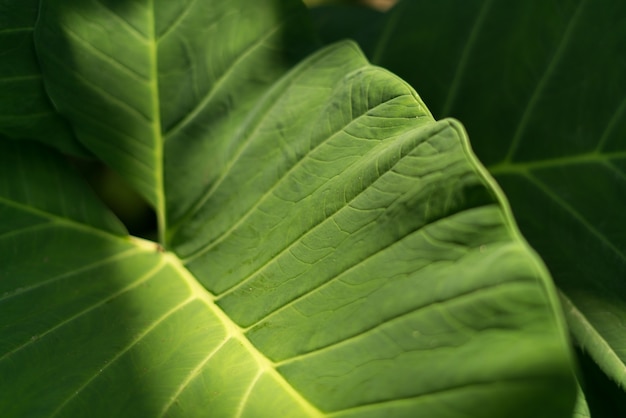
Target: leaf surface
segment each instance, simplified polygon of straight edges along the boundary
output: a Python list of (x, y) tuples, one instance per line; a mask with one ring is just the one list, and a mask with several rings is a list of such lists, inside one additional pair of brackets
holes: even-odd
[[(273, 38), (276, 28), (301, 16), (296, 2), (277, 2), (216, 18), (212, 13), (226, 2), (46, 2), (38, 34), (47, 87), (84, 142), (102, 159), (128, 165), (118, 169), (154, 204), (163, 220), (165, 247), (125, 235), (124, 230), (91, 195), (61, 157), (42, 147), (0, 141), (0, 267), (0, 311), (0, 408), (9, 416), (203, 416), (333, 416), (550, 417), (569, 415), (574, 407), (576, 387), (557, 297), (544, 266), (519, 235), (502, 194), (472, 154), (463, 128), (454, 119), (435, 122), (411, 86), (384, 70), (370, 65), (352, 42), (324, 48), (292, 67), (290, 49), (278, 45), (309, 45), (308, 35)], [(199, 43), (192, 54), (179, 48), (199, 42), (195, 31), (209, 28), (224, 23), (210, 47)], [(126, 59), (148, 84), (135, 84), (128, 70), (110, 71)], [(146, 150), (123, 160), (122, 153), (145, 144)], [(171, 33), (171, 50), (154, 36)], [(247, 49), (238, 47), (237, 39), (248, 39)], [(99, 53), (116, 55), (115, 64)], [(130, 129), (127, 136), (108, 129)], [(146, 16), (154, 16), (154, 26), (146, 25)]]
[[(565, 299), (565, 311), (576, 342), (589, 352), (607, 374), (622, 387), (626, 387), (626, 280), (626, 134), (626, 55), (623, 46), (626, 39), (626, 3), (619, 1), (520, 2), (512, 6), (509, 1), (440, 2), (404, 1), (387, 16), (381, 15), (366, 29), (356, 31), (375, 63), (386, 66), (409, 81), (429, 103), (437, 117), (453, 116), (462, 119), (473, 139), (472, 144), (477, 154), (504, 189), (525, 236), (546, 262)], [(329, 17), (326, 8), (324, 26), (331, 40), (338, 21)]]
[[(109, 219), (107, 213), (90, 201), (81, 213), (63, 212), (63, 201), (74, 195), (59, 189), (54, 203), (38, 204), (38, 198), (48, 201), (49, 188), (38, 188), (48, 176), (70, 178), (62, 164), (48, 164), (48, 170), (25, 174), (16, 193), (16, 182), (3, 182), (1, 202), (8, 223), (2, 227), (3, 270), (0, 375), (16, 377), (2, 389), (2, 408), (9, 416), (102, 414), (106, 415), (192, 416), (208, 409), (220, 416), (268, 414), (290, 416), (318, 415), (359, 416), (424, 412), (432, 416), (449, 416), (448, 405), (488, 416), (557, 415), (571, 407), (572, 397), (567, 350), (549, 306), (550, 292), (543, 281), (545, 273), (523, 244), (514, 240), (501, 210), (484, 192), (477, 203), (463, 195), (485, 186), (464, 157), (459, 129), (444, 122), (412, 132), (418, 145), (369, 189), (377, 209), (349, 207), (292, 244), (290, 250), (230, 291), (207, 293), (174, 255), (159, 252), (157, 245), (113, 234), (88, 223), (88, 219)], [(458, 183), (459, 190), (438, 196), (435, 187), (419, 187), (419, 180), (386, 208), (379, 200), (387, 195), (378, 186), (410, 174), (411, 158), (433, 157), (433, 146), (444, 146), (442, 153), (459, 159), (435, 158), (429, 168), (437, 169), (437, 160), (459, 174), (435, 178)], [(7, 160), (26, 165), (41, 157), (41, 152), (2, 145)], [(346, 230), (364, 223), (362, 212), (393, 236)], [(190, 267), (206, 282), (212, 270), (190, 262)], [(414, 216), (416, 224), (403, 226), (397, 219)], [(18, 197), (28, 188), (31, 200)], [(323, 247), (341, 241), (334, 250)], [(216, 274), (217, 284), (225, 280)]]
[(40, 68), (37, 60), (33, 38), (34, 27), (38, 14), (39, 0), (25, 0), (20, 2), (10, 1), (0, 2), (0, 98), (0, 134), (16, 139), (36, 139), (63, 151), (77, 155), (89, 155), (75, 138), (68, 123), (57, 113), (45, 91)]

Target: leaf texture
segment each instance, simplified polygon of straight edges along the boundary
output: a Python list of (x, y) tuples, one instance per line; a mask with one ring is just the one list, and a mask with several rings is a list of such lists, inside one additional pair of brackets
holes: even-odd
[[(288, 36), (306, 15), (303, 7), (295, 2), (278, 1), (267, 3), (245, 2), (169, 1), (60, 0), (43, 2), (36, 33), (38, 52), (44, 71), (47, 90), (61, 113), (68, 117), (82, 142), (100, 158), (126, 178), (156, 210), (162, 230), (166, 228), (165, 206), (175, 219), (186, 197), (177, 193), (178, 186), (165, 190), (163, 165), (168, 165), (167, 175), (175, 184), (183, 182), (186, 171), (182, 166), (184, 154), (198, 155), (197, 142), (205, 144), (199, 155), (216, 153), (226, 146), (224, 140), (237, 125), (253, 100), (289, 67), (290, 54), (296, 57), (312, 47), (305, 32), (297, 38)], [(170, 163), (164, 148), (167, 140), (178, 157)], [(240, 30), (236, 23), (245, 25), (246, 30)], [(196, 141), (199, 135), (207, 140)]]
[(90, 154), (76, 139), (66, 121), (57, 113), (45, 91), (41, 71), (37, 60), (33, 38), (34, 27), (38, 14), (39, 0), (25, 0), (20, 2), (6, 1), (0, 2), (0, 98), (0, 134), (16, 139), (35, 139), (71, 154), (82, 156)]
[[(370, 174), (372, 183), (347, 204), (335, 198), (336, 211), (308, 229), (292, 243), (285, 242), (271, 261), (257, 251), (253, 274), (223, 291), (208, 292), (197, 283), (196, 276), (210, 288), (227, 281), (232, 282), (235, 275), (201, 264), (202, 255), (187, 263), (195, 278), (172, 253), (161, 253), (156, 244), (110, 234), (87, 224), (84, 216), (63, 212), (64, 199), (76, 194), (69, 189), (59, 189), (55, 200), (35, 212), (19, 197), (26, 192), (50, 200), (44, 178), (70, 176), (63, 164), (51, 164), (49, 169), (30, 173), (21, 182), (4, 182), (1, 210), (22, 229), (3, 228), (1, 255), (11, 257), (12, 248), (22, 259), (3, 272), (0, 376), (20, 376), (2, 389), (3, 408), (11, 416), (35, 414), (67, 415), (94, 414), (113, 415), (192, 416), (210, 410), (217, 416), (334, 416), (406, 415), (453, 416), (457, 407), (477, 416), (554, 416), (570, 409), (574, 394), (566, 345), (550, 307), (551, 290), (545, 281), (545, 271), (519, 239), (476, 163), (468, 154), (463, 130), (454, 122), (433, 123), (405, 85), (396, 81), (413, 99), (410, 108), (420, 118), (407, 118), (407, 130), (394, 149), (397, 162), (384, 173), (382, 161), (390, 157), (380, 149), (359, 158), (364, 166), (379, 167)], [(3, 153), (17, 170), (41, 158), (42, 150), (26, 151), (4, 145)], [(353, 181), (327, 186), (330, 193), (348, 193), (345, 183), (358, 190), (363, 184)], [(106, 218), (106, 212), (91, 204), (87, 209), (93, 219)], [(60, 374), (64, 378), (50, 389), (49, 381)], [(349, 44), (335, 48), (344, 57)], [(248, 263), (238, 263), (239, 272), (249, 270)], [(226, 261), (233, 259), (227, 251), (220, 250)], [(324, 205), (305, 202), (310, 210)], [(343, 141), (362, 141), (349, 135)]]

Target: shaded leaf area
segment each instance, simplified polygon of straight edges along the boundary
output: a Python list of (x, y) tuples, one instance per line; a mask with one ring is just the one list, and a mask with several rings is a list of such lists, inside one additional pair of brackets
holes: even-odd
[[(0, 375), (16, 377), (2, 381), (2, 408), (10, 415), (194, 416), (209, 411), (218, 416), (345, 416), (416, 415), (452, 417), (460, 413), (488, 417), (562, 416), (570, 413), (576, 396), (567, 345), (553, 308), (553, 295), (545, 270), (519, 238), (488, 179), (469, 152), (463, 129), (452, 120), (434, 123), (410, 87), (382, 70), (368, 66), (352, 44), (341, 44), (312, 57), (284, 80), (303, 71), (324, 71), (324, 58), (352, 57), (356, 71), (336, 77), (325, 103), (309, 113), (326, 140), (268, 184), (215, 246), (206, 241), (184, 259), (191, 273), (173, 253), (161, 253), (156, 244), (118, 235), (107, 211), (92, 200), (77, 205), (78, 213), (63, 206), (75, 195), (89, 196), (86, 190), (49, 186), (51, 178), (80, 187), (77, 179), (45, 149), (30, 149), (3, 140), (0, 197), (3, 224), (0, 237), (2, 274), (0, 308)], [(325, 166), (317, 179), (300, 171), (311, 163)], [(242, 169), (236, 162), (222, 184)], [(45, 170), (25, 170), (45, 159)], [(271, 243), (257, 240), (274, 230)], [(284, 156), (265, 155), (277, 165)], [(267, 159), (258, 153), (258, 172)], [(342, 157), (341, 149), (358, 151)], [(290, 113), (279, 112), (286, 124)], [(196, 278), (215, 293), (208, 293)], [(262, 137), (253, 135), (251, 146)], [(8, 174), (20, 173), (19, 181)]]
[(40, 68), (36, 57), (33, 37), (34, 27), (38, 14), (39, 0), (5, 1), (0, 3), (0, 98), (0, 134), (17, 139), (35, 139), (58, 148), (65, 152), (77, 155), (88, 155), (88, 151), (79, 144), (66, 121), (59, 116), (45, 92)]
[[(626, 217), (626, 63), (626, 4), (621, 1), (590, 2), (577, 0), (554, 2), (531, 1), (516, 3), (497, 1), (442, 2), (402, 1), (389, 15), (373, 14), (369, 23), (355, 32), (374, 62), (389, 68), (410, 82), (428, 102), (437, 117), (454, 116), (463, 121), (471, 135), (473, 148), (507, 193), (523, 233), (546, 261), (556, 282), (573, 306), (573, 310), (566, 309), (568, 320), (577, 342), (598, 362), (606, 373), (623, 387), (626, 383), (626, 302)], [(344, 35), (338, 24), (346, 11), (327, 8), (318, 10), (318, 21), (328, 40)]]
[[(164, 228), (166, 199), (171, 217), (175, 218), (188, 203), (179, 186), (164, 191), (164, 164), (168, 165), (167, 175), (177, 184), (183, 182), (187, 172), (181, 157), (188, 152), (190, 157), (209, 154), (221, 155), (231, 131), (235, 130), (253, 101), (293, 64), (289, 61), (311, 50), (312, 43), (302, 20), (306, 15), (303, 6), (294, 1), (250, 2), (164, 1), (76, 0), (43, 2), (36, 37), (38, 55), (44, 70), (47, 90), (62, 114), (68, 117), (82, 142), (100, 158), (124, 177), (154, 206)], [(177, 157), (170, 161), (164, 154), (165, 141), (174, 142)], [(298, 36), (290, 36), (295, 27), (302, 31)], [(204, 143), (204, 149), (197, 149), (196, 143)], [(189, 184), (186, 188), (195, 188), (198, 184)], [(213, 170), (221, 169), (216, 163)]]
[(70, 160), (89, 185), (96, 193), (103, 204), (107, 206), (124, 225), (127, 229), (129, 234), (137, 237), (157, 241), (157, 222), (155, 212), (135, 190), (126, 183), (122, 177), (99, 161), (86, 161), (73, 159)]
[(580, 370), (581, 381), (588, 405), (588, 409), (585, 414), (582, 410), (580, 417), (607, 418), (619, 417), (626, 414), (626, 396), (623, 391), (615, 385), (613, 381), (606, 376), (595, 361), (587, 354), (576, 348), (576, 353)]

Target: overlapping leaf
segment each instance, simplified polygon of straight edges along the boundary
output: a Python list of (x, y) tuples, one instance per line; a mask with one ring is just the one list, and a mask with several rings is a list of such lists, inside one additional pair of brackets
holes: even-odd
[[(477, 153), (505, 190), (524, 234), (545, 259), (562, 293), (570, 328), (579, 344), (592, 355), (606, 373), (624, 388), (626, 384), (626, 279), (626, 116), (626, 4), (621, 1), (592, 2), (575, 0), (560, 2), (529, 1), (512, 4), (506, 1), (431, 2), (419, 1), (402, 1), (390, 15), (371, 18), (378, 23), (358, 31), (375, 61), (397, 72), (419, 90), (439, 117), (452, 116), (460, 118), (467, 126)], [(338, 22), (319, 10), (328, 34), (338, 32), (332, 27)]]
[(245, 13), (225, 2), (109, 2), (45, 2), (37, 40), (49, 91), (84, 143), (128, 178), (156, 206), (167, 248), (126, 236), (104, 208), (94, 201), (62, 160), (48, 149), (2, 141), (0, 168), (0, 266), (0, 319), (0, 408), (9, 416), (47, 415), (68, 416), (407, 416), (566, 416), (572, 411), (575, 392), (568, 347), (552, 287), (544, 267), (520, 238), (502, 196), (470, 152), (463, 129), (454, 121), (435, 122), (413, 90), (387, 71), (371, 66), (352, 43), (341, 43), (320, 51), (290, 69), (291, 46), (308, 45), (308, 36), (298, 36), (299, 10), (295, 2), (245, 2)]

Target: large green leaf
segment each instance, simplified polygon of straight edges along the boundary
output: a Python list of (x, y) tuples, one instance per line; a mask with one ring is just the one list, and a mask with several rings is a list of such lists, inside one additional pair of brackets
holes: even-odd
[(295, 2), (146, 1), (45, 2), (36, 39), (48, 91), (87, 147), (126, 176), (156, 207), (165, 246), (130, 237), (53, 150), (32, 144), (0, 140), (0, 410), (6, 416), (299, 416), (558, 417), (571, 415), (576, 391), (569, 350), (556, 295), (544, 266), (520, 237), (503, 196), (471, 152), (463, 128), (453, 120), (435, 121), (411, 87), (386, 71), (368, 64), (354, 43), (342, 43), (323, 49), (292, 67), (292, 47), (309, 44), (309, 35), (299, 33), (301, 7)]
[[(391, 14), (371, 17), (369, 26), (356, 31), (376, 63), (388, 67), (402, 76), (420, 91), (439, 117), (452, 116), (460, 118), (466, 125), (478, 155), (505, 190), (524, 234), (546, 261), (561, 291), (570, 328), (578, 343), (589, 352), (607, 374), (622, 386), (626, 387), (626, 241), (626, 72), (626, 3), (620, 0), (595, 2), (577, 0), (567, 1), (471, 1), (461, 2), (449, 1), (402, 1)], [(335, 28), (346, 11), (325, 9), (317, 12), (329, 40), (343, 32)]]

